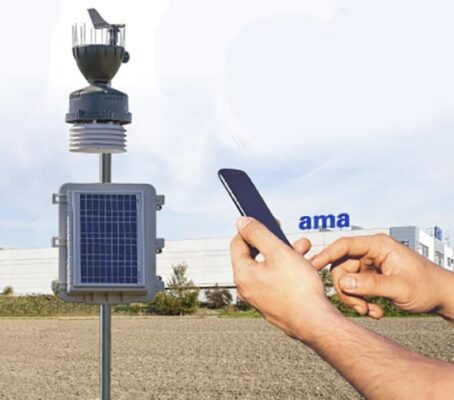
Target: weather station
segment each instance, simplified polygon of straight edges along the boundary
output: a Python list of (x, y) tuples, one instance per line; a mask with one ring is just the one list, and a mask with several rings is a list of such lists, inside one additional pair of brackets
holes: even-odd
[(53, 203), (59, 206), (59, 233), (52, 244), (59, 249), (59, 279), (53, 283), (53, 290), (65, 301), (100, 305), (100, 391), (102, 400), (110, 400), (111, 346), (111, 305), (153, 300), (157, 291), (164, 289), (164, 284), (156, 274), (156, 255), (162, 251), (164, 240), (156, 237), (156, 215), (164, 203), (164, 196), (157, 194), (155, 188), (148, 184), (112, 183), (112, 154), (126, 152), (126, 131), (124, 126), (131, 122), (127, 94), (112, 88), (111, 81), (123, 63), (129, 62), (129, 54), (125, 49), (125, 25), (107, 23), (94, 8), (87, 10), (94, 27), (87, 29), (86, 24), (73, 26), (72, 37), (72, 52), (80, 71), (88, 82), (89, 86), (71, 93), (69, 100), (69, 111), (66, 115), (66, 122), (70, 124), (70, 152), (99, 154), (99, 183), (65, 183), (53, 197)]

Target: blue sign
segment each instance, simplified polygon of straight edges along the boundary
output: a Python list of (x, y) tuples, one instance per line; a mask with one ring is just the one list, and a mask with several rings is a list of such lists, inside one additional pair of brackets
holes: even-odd
[(349, 214), (345, 213), (341, 213), (336, 216), (332, 214), (323, 215), (307, 216), (303, 216), (300, 218), (299, 227), (301, 230), (322, 229), (346, 228), (350, 227), (350, 218)]
[(442, 241), (443, 239), (443, 232), (441, 228), (437, 226), (435, 226), (434, 229), (434, 237), (439, 240)]

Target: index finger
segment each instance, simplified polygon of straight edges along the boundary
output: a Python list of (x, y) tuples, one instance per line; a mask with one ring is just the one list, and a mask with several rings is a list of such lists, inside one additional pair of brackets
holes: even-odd
[(372, 244), (372, 236), (359, 236), (357, 237), (346, 237), (338, 239), (312, 258), (311, 261), (314, 266), (317, 270), (320, 270), (329, 264), (335, 263), (345, 257), (360, 257), (367, 254)]

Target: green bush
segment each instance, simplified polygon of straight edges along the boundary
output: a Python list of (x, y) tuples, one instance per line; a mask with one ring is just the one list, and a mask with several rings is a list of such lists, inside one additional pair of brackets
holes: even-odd
[(162, 292), (158, 292), (154, 301), (148, 304), (145, 310), (146, 312), (161, 315), (181, 315), (192, 314), (196, 312), (198, 308), (199, 289), (195, 288), (193, 281), (188, 279), (186, 275), (188, 266), (185, 262), (172, 267), (173, 273), (171, 278), (167, 284), (167, 290)]
[(123, 304), (114, 306), (112, 310), (114, 312), (112, 313), (120, 314), (135, 315), (139, 315), (143, 314), (144, 310), (144, 305), (141, 303), (132, 303), (130, 304)]
[(253, 307), (251, 306), (246, 302), (238, 298), (235, 304), (236, 309), (240, 311), (249, 311), (253, 309)]
[[(385, 317), (397, 317), (420, 316), (425, 316), (428, 314), (414, 314), (410, 313), (400, 310), (394, 306), (390, 300), (382, 298), (376, 297), (369, 297), (367, 300), (378, 305), (383, 309)], [(354, 311), (341, 302), (337, 295), (329, 296), (329, 300), (346, 316), (359, 316), (359, 314)]]
[[(325, 290), (332, 304), (333, 304), (346, 316), (352, 316), (350, 317), (361, 316), (350, 308), (341, 302), (339, 298), (334, 292), (334, 287), (331, 274), (329, 268), (325, 268), (320, 271), (321, 277), (325, 287)], [(393, 305), (391, 301), (383, 298), (375, 297), (369, 297), (368, 301), (372, 302), (378, 305), (383, 309), (385, 317), (398, 317), (415, 316), (415, 314), (411, 314), (407, 312), (398, 309)], [(418, 314), (419, 317), (423, 314)]]
[(4, 296), (12, 296), (14, 294), (14, 290), (12, 286), (7, 286), (3, 289), (2, 294)]
[(232, 301), (232, 295), (228, 289), (220, 289), (217, 283), (213, 289), (209, 289), (205, 291), (205, 296), (207, 300), (207, 307), (213, 309), (220, 309), (230, 305)]
[(325, 288), (325, 292), (328, 296), (332, 294), (334, 285), (332, 279), (332, 277), (330, 271), (328, 267), (324, 267), (320, 272), (320, 275), (323, 282)]
[(263, 316), (254, 308), (244, 301), (239, 298), (238, 297), (234, 305), (231, 304), (226, 306), (219, 312), (219, 316), (223, 317), (242, 318), (259, 318)]

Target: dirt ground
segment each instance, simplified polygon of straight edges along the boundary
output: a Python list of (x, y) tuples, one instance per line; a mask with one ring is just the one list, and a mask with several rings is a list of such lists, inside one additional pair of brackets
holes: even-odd
[[(354, 399), (359, 397), (345, 381), (316, 355), (302, 345), (286, 336), (260, 319), (185, 318), (121, 318), (113, 318), (112, 399), (320, 399)], [(71, 399), (98, 399), (98, 319), (0, 319), (0, 399), (34, 400)], [(377, 322), (359, 319), (355, 321), (396, 340), (412, 350), (454, 362), (454, 332), (439, 318), (395, 318)]]

